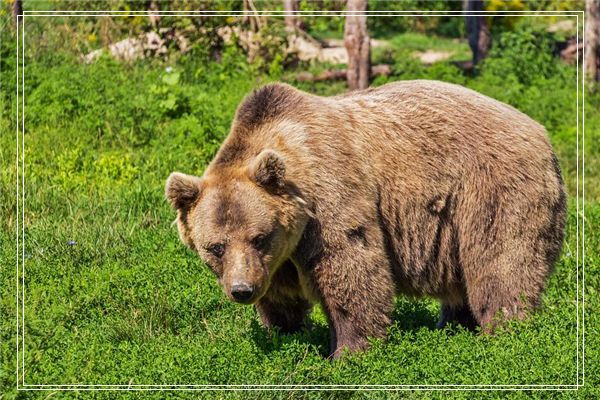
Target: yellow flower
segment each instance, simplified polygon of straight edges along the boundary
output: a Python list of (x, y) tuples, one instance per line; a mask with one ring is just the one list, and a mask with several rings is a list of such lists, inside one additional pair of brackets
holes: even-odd
[(490, 0), (486, 6), (486, 10), (491, 11), (517, 11), (524, 10), (524, 3), (520, 0)]

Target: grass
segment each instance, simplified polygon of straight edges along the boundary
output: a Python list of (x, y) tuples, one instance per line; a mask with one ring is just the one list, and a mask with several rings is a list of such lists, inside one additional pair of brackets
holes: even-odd
[[(323, 314), (318, 308), (312, 313), (313, 328), (293, 335), (270, 334), (261, 327), (254, 309), (228, 302), (209, 270), (179, 242), (172, 213), (163, 197), (164, 180), (173, 169), (200, 175), (226, 134), (237, 104), (250, 89), (274, 78), (247, 66), (237, 52), (227, 49), (222, 63), (202, 64), (190, 58), (172, 65), (173, 72), (167, 72), (163, 63), (123, 65), (104, 59), (90, 67), (66, 58), (50, 65), (43, 59), (27, 63), (25, 205), (24, 215), (25, 299), (25, 383), (30, 384), (288, 384), (572, 384), (576, 382), (577, 273), (576, 153), (573, 67), (557, 65), (547, 72), (537, 67), (537, 50), (522, 62), (523, 43), (507, 41), (474, 78), (466, 76), (448, 63), (425, 67), (400, 53), (392, 53), (395, 79), (434, 78), (460, 83), (512, 104), (546, 125), (562, 166), (569, 191), (569, 217), (563, 253), (545, 293), (542, 310), (523, 323), (513, 323), (495, 336), (481, 336), (459, 329), (434, 330), (439, 307), (434, 300), (398, 297), (387, 341), (375, 341), (370, 350), (335, 363), (324, 358), (328, 350), (328, 331)], [(2, 368), (0, 377), (5, 398), (45, 398), (55, 392), (16, 392), (15, 359), (16, 306), (15, 279), (16, 242), (15, 143), (14, 97), (3, 97), (5, 104), (0, 122), (4, 135), (0, 136), (1, 227)], [(600, 199), (597, 185), (599, 156), (597, 142), (600, 123), (598, 95), (587, 94), (585, 246), (586, 250), (586, 386), (577, 392), (510, 392), (515, 397), (593, 398), (598, 395), (600, 347), (598, 309), (600, 230)], [(128, 392), (123, 397), (274, 398), (374, 398), (385, 394), (391, 398), (446, 398), (450, 392), (292, 392)], [(114, 398), (115, 392), (59, 392), (60, 397)], [(303, 84), (303, 89), (329, 94), (343, 90), (343, 85)], [(524, 61), (539, 72), (537, 77), (528, 77), (519, 69)], [(398, 42), (430, 43), (425, 39), (403, 35)], [(478, 392), (483, 398), (507, 397), (506, 392)], [(459, 398), (473, 398), (474, 392), (452, 392)]]
[(450, 61), (461, 61), (470, 60), (472, 56), (468, 44), (465, 39), (454, 39), (431, 35), (426, 36), (418, 33), (411, 32), (407, 32), (402, 34), (396, 35), (391, 38), (388, 43), (397, 52), (405, 50), (424, 52), (428, 50), (432, 50), (438, 52), (446, 52), (451, 53)]

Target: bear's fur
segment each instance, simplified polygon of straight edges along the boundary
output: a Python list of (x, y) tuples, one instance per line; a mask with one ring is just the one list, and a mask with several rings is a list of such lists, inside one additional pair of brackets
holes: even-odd
[(197, 252), (216, 274), (229, 298), (255, 305), (265, 326), (291, 331), (301, 328), (312, 304), (319, 301), (328, 317), (331, 334), (331, 350), (336, 357), (342, 349), (356, 350), (367, 346), (367, 337), (383, 337), (388, 327), (396, 293), (437, 298), (443, 303), (439, 326), (454, 322), (491, 329), (501, 318), (521, 317), (539, 304), (541, 292), (561, 249), (565, 219), (565, 194), (559, 166), (543, 127), (514, 108), (460, 86), (440, 82), (419, 80), (402, 82), (328, 98), (307, 94), (285, 84), (270, 84), (251, 93), (239, 107), (230, 133), (201, 179), (174, 172), (167, 181), (166, 195), (178, 212), (178, 226), (182, 241)]

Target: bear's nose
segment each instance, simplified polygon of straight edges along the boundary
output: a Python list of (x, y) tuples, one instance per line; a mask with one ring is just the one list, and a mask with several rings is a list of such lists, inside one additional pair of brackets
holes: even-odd
[(253, 296), (254, 290), (253, 286), (246, 283), (236, 283), (232, 286), (231, 293), (234, 299), (241, 302), (249, 300)]

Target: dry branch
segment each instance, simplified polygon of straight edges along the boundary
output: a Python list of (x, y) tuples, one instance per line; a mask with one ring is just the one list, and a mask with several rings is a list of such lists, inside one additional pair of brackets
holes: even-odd
[[(311, 82), (333, 80), (341, 80), (346, 79), (347, 75), (347, 69), (338, 69), (334, 70), (326, 70), (317, 75), (315, 75), (309, 72), (303, 72), (298, 74), (295, 78), (298, 81), (306, 81)], [(371, 68), (370, 79), (374, 78), (378, 76), (389, 76), (391, 73), (391, 69), (390, 65), (384, 64), (376, 65)]]

